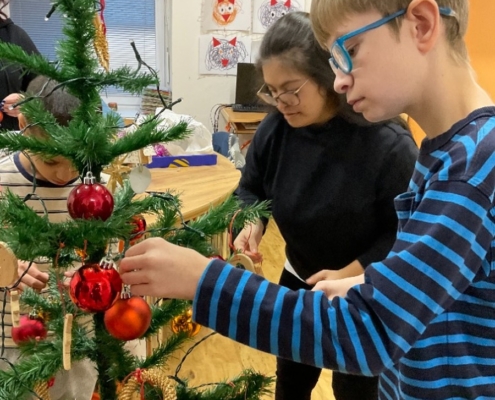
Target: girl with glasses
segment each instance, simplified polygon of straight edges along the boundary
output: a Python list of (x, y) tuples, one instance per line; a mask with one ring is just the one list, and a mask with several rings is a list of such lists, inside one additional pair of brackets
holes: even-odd
[[(279, 284), (293, 290), (310, 289), (320, 280), (339, 279), (363, 274), (363, 267), (385, 258), (394, 241), (397, 225), (393, 202), (394, 197), (407, 189), (417, 155), (417, 148), (411, 136), (400, 119), (377, 124), (369, 124), (347, 104), (333, 89), (334, 75), (328, 62), (330, 54), (318, 45), (312, 31), (308, 14), (296, 11), (281, 18), (266, 32), (261, 45), (257, 64), (265, 83), (258, 92), (259, 98), (277, 108), (260, 125), (249, 149), (239, 188), (240, 198), (247, 203), (263, 200), (271, 200), (272, 214), (286, 243), (286, 260)], [(309, 400), (322, 369), (285, 360), (282, 355), (277, 360), (276, 400)], [(336, 400), (375, 400), (377, 396), (377, 378), (349, 375), (342, 371), (335, 371), (331, 380)], [(234, 245), (253, 257), (257, 257), (258, 249), (267, 221), (258, 221), (240, 232)]]

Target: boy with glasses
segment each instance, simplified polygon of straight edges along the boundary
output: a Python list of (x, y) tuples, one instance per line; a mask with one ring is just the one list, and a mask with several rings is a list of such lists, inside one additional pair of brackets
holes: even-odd
[[(212, 262), (187, 249), (178, 248), (156, 238), (131, 248), (121, 265), (124, 281), (133, 285), (133, 293), (194, 299), (194, 320), (232, 338), (256, 348), (302, 362), (357, 374), (380, 375), (380, 399), (458, 399), (495, 398), (495, 325), (493, 315), (495, 303), (495, 106), (489, 96), (476, 83), (463, 39), (467, 27), (468, 0), (313, 0), (311, 13), (315, 32), (320, 42), (331, 51), (336, 71), (335, 90), (346, 94), (348, 103), (370, 121), (380, 121), (405, 112), (415, 119), (426, 133), (408, 192), (396, 198), (399, 227), (396, 241), (387, 258), (368, 267), (360, 284), (355, 279), (322, 283), (317, 287), (326, 291), (292, 292), (245, 272), (238, 271), (219, 261)], [(399, 11), (400, 15), (382, 25), (376, 22)], [(325, 296), (344, 292), (346, 297), (335, 297), (329, 302)]]

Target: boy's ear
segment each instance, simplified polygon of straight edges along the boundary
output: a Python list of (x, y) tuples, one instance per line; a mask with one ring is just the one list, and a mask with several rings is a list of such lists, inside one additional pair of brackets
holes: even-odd
[(25, 128), (27, 125), (27, 121), (25, 117), (22, 113), (19, 113), (18, 118), (19, 127), (21, 130)]
[(418, 48), (421, 53), (427, 53), (434, 47), (438, 40), (441, 30), (441, 18), (437, 2), (434, 0), (412, 0), (408, 8), (405, 18), (413, 22), (413, 30), (414, 40)]

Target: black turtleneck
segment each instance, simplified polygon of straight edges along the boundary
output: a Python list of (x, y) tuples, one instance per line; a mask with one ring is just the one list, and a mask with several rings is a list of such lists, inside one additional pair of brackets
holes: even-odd
[[(0, 101), (4, 99), (8, 94), (25, 92), (29, 83), (36, 75), (29, 73), (23, 75), (24, 70), (18, 65), (10, 65), (4, 69), (4, 66), (9, 63), (5, 60), (0, 59)], [(39, 54), (38, 50), (28, 35), (24, 30), (13, 23), (10, 18), (5, 20), (0, 20), (0, 41), (17, 45), (24, 49), (28, 54)], [(0, 129), (16, 130), (19, 129), (17, 118), (8, 117), (5, 113)]]
[(268, 115), (260, 125), (249, 148), (240, 184), (239, 195), (244, 202), (251, 203), (257, 200), (271, 200), (273, 216), (286, 242), (286, 255), (299, 276), (304, 279), (322, 269), (339, 269), (357, 259), (365, 266), (386, 256), (395, 239), (397, 222), (393, 201), (395, 196), (407, 190), (418, 152), (417, 147), (409, 132), (395, 123), (390, 123), (363, 127), (352, 124), (340, 117), (335, 117), (323, 125), (300, 128), (291, 128), (281, 114), (277, 112)]

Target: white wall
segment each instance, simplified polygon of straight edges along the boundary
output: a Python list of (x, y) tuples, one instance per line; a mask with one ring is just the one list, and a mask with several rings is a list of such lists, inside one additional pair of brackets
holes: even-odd
[[(233, 103), (235, 93), (235, 76), (200, 76), (198, 72), (199, 60), (199, 47), (201, 0), (172, 0), (172, 27), (171, 50), (170, 56), (171, 60), (171, 83), (173, 98), (183, 97), (183, 102), (173, 107), (175, 112), (190, 115), (205, 125), (208, 129), (212, 129), (210, 121), (210, 112), (215, 105), (221, 103)], [(310, 8), (311, 0), (306, 0), (306, 11)]]

